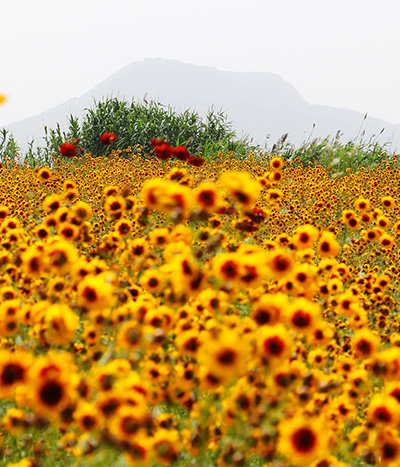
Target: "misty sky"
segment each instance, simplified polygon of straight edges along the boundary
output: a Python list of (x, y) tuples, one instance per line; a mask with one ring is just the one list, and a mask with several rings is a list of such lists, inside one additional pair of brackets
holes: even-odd
[(163, 58), (201, 65), (213, 66), (221, 70), (275, 72), (295, 86), (308, 102), (352, 109), (395, 123), (400, 123), (400, 64), (398, 57), (400, 42), (400, 3), (396, 0), (301, 0), (204, 0), (196, 2), (189, 0), (67, 0), (4, 0), (0, 6), (0, 92), (8, 96), (7, 102), (0, 107), (0, 126), (44, 111), (73, 97), (78, 97), (113, 73), (132, 62), (146, 58)]

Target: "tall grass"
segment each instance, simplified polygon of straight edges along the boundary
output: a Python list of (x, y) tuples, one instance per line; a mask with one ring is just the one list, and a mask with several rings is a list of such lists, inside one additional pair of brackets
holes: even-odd
[(58, 124), (54, 129), (45, 128), (45, 145), (47, 152), (58, 153), (58, 147), (66, 140), (79, 140), (79, 145), (84, 151), (97, 156), (107, 155), (109, 148), (105, 148), (99, 139), (100, 135), (105, 132), (115, 133), (118, 138), (112, 145), (112, 149), (121, 150), (131, 146), (136, 145), (142, 148), (142, 154), (149, 154), (151, 149), (150, 142), (152, 138), (161, 138), (166, 140), (172, 145), (185, 145), (192, 154), (202, 154), (204, 158), (211, 153), (234, 150), (244, 155), (249, 148), (245, 140), (238, 140), (225, 112), (211, 108), (203, 120), (196, 111), (185, 110), (179, 113), (171, 107), (151, 101), (139, 104), (134, 101), (130, 103), (113, 98), (109, 98), (95, 103), (93, 107), (86, 110), (81, 123), (77, 117), (70, 115), (67, 131), (63, 132)]
[[(334, 138), (319, 138), (311, 139), (312, 133), (300, 147), (295, 147), (290, 143), (288, 134), (284, 134), (270, 149), (252, 145), (247, 137), (238, 138), (231, 122), (224, 111), (211, 108), (203, 119), (196, 111), (187, 110), (179, 112), (169, 106), (146, 100), (142, 103), (121, 101), (117, 98), (107, 98), (97, 102), (85, 112), (82, 118), (72, 115), (68, 116), (68, 128), (64, 131), (58, 123), (53, 129), (45, 126), (44, 144), (38, 147), (31, 141), (25, 154), (21, 155), (21, 149), (11, 133), (4, 129), (0, 132), (0, 162), (23, 162), (29, 166), (47, 165), (51, 166), (61, 144), (66, 141), (75, 141), (81, 153), (89, 153), (95, 156), (107, 156), (111, 150), (120, 151), (122, 156), (126, 153), (126, 148), (132, 147), (132, 151), (139, 151), (142, 157), (150, 157), (150, 141), (154, 138), (162, 138), (174, 146), (185, 145), (191, 154), (200, 155), (205, 158), (218, 158), (221, 153), (225, 154), (230, 153), (233, 158), (242, 159), (251, 151), (266, 159), (274, 155), (279, 155), (288, 160), (294, 160), (297, 164), (331, 167), (331, 172), (337, 175), (344, 174), (347, 168), (356, 169), (375, 165), (390, 157), (390, 141), (382, 145), (378, 140), (379, 135), (363, 141), (364, 134), (361, 127), (358, 137), (353, 140), (343, 143), (339, 131)], [(116, 133), (118, 139), (105, 148), (98, 136), (105, 132)]]
[(358, 169), (361, 167), (373, 167), (385, 160), (390, 159), (393, 155), (390, 149), (391, 144), (389, 140), (385, 143), (379, 143), (378, 137), (374, 136), (367, 140), (363, 140), (363, 135), (354, 139), (343, 143), (340, 139), (341, 135), (339, 131), (334, 138), (317, 138), (305, 141), (301, 146), (296, 148), (287, 141), (287, 133), (272, 147), (268, 154), (279, 154), (287, 160), (293, 161), (303, 165), (321, 165), (325, 167), (330, 167), (335, 174), (340, 175), (344, 173), (348, 169)]
[(0, 132), (0, 160), (3, 164), (6, 163), (12, 163), (17, 161), (19, 156), (20, 150), (21, 148), (19, 147), (12, 134), (9, 133), (9, 131), (3, 128)]

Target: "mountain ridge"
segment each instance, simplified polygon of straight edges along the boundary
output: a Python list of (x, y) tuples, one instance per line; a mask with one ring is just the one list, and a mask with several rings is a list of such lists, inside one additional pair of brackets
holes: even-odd
[(259, 72), (243, 72), (221, 71), (213, 67), (189, 64), (178, 61), (158, 58), (133, 62), (114, 73), (79, 97), (72, 98), (38, 115), (3, 126), (14, 135), (17, 142), (24, 148), (33, 138), (40, 146), (40, 140), (44, 135), (44, 126), (54, 127), (58, 122), (62, 129), (66, 129), (69, 114), (82, 118), (85, 109), (93, 107), (94, 101), (98, 101), (105, 97), (116, 97), (122, 100), (140, 102), (146, 98), (174, 108), (178, 111), (195, 110), (203, 117), (211, 108), (222, 109), (233, 124), (239, 138), (248, 135), (255, 145), (273, 145), (283, 134), (288, 133), (288, 141), (297, 146), (301, 145), (307, 137), (320, 138), (333, 137), (340, 131), (346, 141), (354, 140), (364, 131), (364, 139), (376, 138), (382, 144), (390, 140), (393, 147), (400, 147), (400, 125), (395, 125), (375, 117), (364, 118), (365, 114), (352, 110), (308, 103), (301, 95), (294, 86), (275, 73)]

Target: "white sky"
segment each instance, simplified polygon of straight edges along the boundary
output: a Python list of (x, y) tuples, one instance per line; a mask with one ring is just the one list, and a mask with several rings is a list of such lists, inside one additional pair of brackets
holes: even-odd
[(394, 0), (192, 0), (1, 0), (0, 5), (0, 92), (8, 95), (8, 101), (0, 107), (0, 126), (44, 111), (73, 97), (78, 97), (116, 71), (134, 61), (150, 58), (176, 59), (183, 62), (216, 67), (220, 70), (274, 72), (295, 86), (308, 102), (352, 109), (395, 123), (400, 123), (400, 61), (398, 55), (400, 48), (400, 1)]

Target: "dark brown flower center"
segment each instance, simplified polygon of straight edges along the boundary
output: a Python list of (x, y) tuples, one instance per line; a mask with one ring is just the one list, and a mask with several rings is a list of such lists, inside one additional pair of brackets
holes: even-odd
[(45, 384), (42, 387), (39, 394), (41, 401), (45, 404), (49, 406), (56, 406), (61, 400), (64, 394), (64, 390), (61, 384), (56, 381), (50, 381)]
[(298, 452), (306, 454), (314, 449), (316, 445), (317, 441), (316, 435), (311, 429), (307, 428), (301, 428), (296, 430), (292, 436), (292, 442), (295, 448)]
[(236, 358), (236, 353), (231, 349), (225, 349), (219, 353), (217, 357), (218, 362), (226, 366), (232, 365), (235, 362)]
[(10, 364), (6, 364), (1, 375), (1, 384), (5, 386), (9, 386), (14, 384), (23, 379), (25, 371), (20, 365), (11, 363)]

